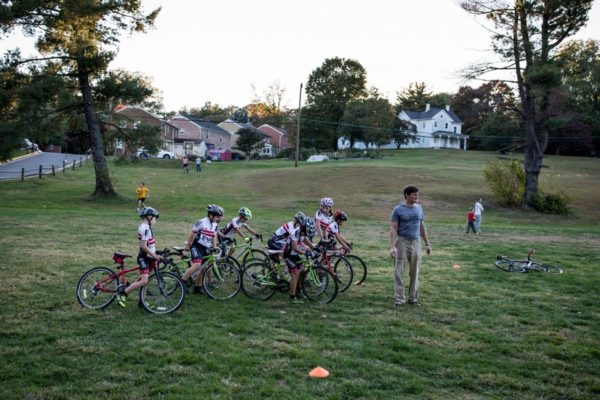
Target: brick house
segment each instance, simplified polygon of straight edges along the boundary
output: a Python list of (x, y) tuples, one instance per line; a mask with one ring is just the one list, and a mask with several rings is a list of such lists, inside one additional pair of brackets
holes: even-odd
[[(120, 127), (126, 129), (134, 129), (141, 124), (160, 127), (161, 148), (168, 151), (174, 152), (174, 144), (178, 134), (179, 129), (175, 126), (162, 119), (156, 115), (139, 107), (124, 107), (117, 110), (115, 113), (116, 124)], [(117, 139), (115, 146), (115, 155), (123, 155), (124, 143)], [(138, 149), (131, 149), (132, 151), (136, 151)]]
[[(279, 127), (275, 127), (268, 124), (264, 124), (257, 128), (257, 129), (263, 133), (268, 136), (265, 143), (271, 145), (271, 149), (266, 146), (261, 150), (266, 154), (260, 154), (266, 156), (275, 156), (280, 150), (285, 149), (289, 147), (289, 135), (286, 129)], [(265, 153), (270, 152), (270, 155)]]
[(208, 150), (217, 149), (227, 150), (231, 149), (231, 141), (232, 135), (212, 122), (206, 121), (187, 115), (177, 115), (167, 122), (179, 128), (178, 139), (176, 143), (175, 152), (179, 157), (185, 154), (193, 154), (205, 157)]

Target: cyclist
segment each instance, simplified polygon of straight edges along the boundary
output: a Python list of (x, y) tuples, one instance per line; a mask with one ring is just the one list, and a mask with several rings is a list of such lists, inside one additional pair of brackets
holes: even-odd
[(320, 245), (325, 245), (326, 248), (332, 248), (336, 241), (341, 245), (345, 253), (349, 252), (351, 244), (340, 232), (340, 228), (348, 219), (348, 215), (344, 211), (340, 210), (336, 210), (333, 216), (333, 222), (329, 224), (325, 233), (324, 238), (325, 239), (324, 243), (320, 243)]
[[(294, 216), (294, 220), (286, 223), (277, 229), (267, 244), (270, 262), (275, 266), (280, 263), (280, 255), (283, 255), (284, 261), (288, 264), (287, 260), (293, 249), (296, 253), (299, 260), (300, 258), (298, 254), (304, 254), (303, 250), (299, 245), (301, 238), (301, 231), (302, 227), (309, 219), (302, 211), (298, 211)], [(291, 281), (289, 287), (290, 303), (302, 303), (302, 301), (296, 297), (296, 288), (299, 275), (300, 269), (292, 266), (289, 270), (291, 277)], [(295, 263), (292, 261), (292, 265)]]
[(332, 199), (328, 197), (323, 197), (320, 202), (320, 209), (316, 212), (314, 220), (316, 224), (316, 231), (321, 241), (324, 240), (325, 231), (329, 225), (333, 220), (332, 207), (334, 203)]
[[(216, 204), (211, 204), (207, 206), (207, 217), (200, 219), (194, 223), (190, 232), (188, 235), (185, 248), (186, 251), (190, 251), (192, 262), (192, 266), (186, 270), (181, 279), (187, 283), (191, 276), (201, 268), (204, 257), (210, 254), (210, 250), (217, 247), (217, 234), (218, 224), (221, 220), (224, 214), (224, 209)], [(203, 271), (200, 271), (194, 282), (194, 293), (200, 293), (203, 276)]]
[(120, 286), (118, 289), (118, 304), (124, 308), (127, 297), (132, 291), (143, 287), (147, 285), (150, 269), (156, 267), (156, 261), (163, 259), (156, 252), (155, 239), (152, 231), (152, 227), (156, 222), (159, 217), (158, 211), (151, 207), (145, 207), (140, 210), (139, 215), (143, 220), (138, 228), (139, 250), (137, 261), (140, 268), (140, 276), (130, 286)]
[[(252, 213), (247, 207), (241, 207), (238, 212), (238, 216), (232, 219), (224, 228), (219, 231), (218, 235), (221, 243), (223, 243), (226, 245), (231, 245), (234, 241), (234, 233), (236, 233), (243, 238), (246, 236), (242, 233), (241, 228), (244, 228), (258, 239), (262, 237), (259, 233), (249, 226), (247, 222), (252, 218)], [(229, 256), (233, 253), (234, 249), (232, 246), (229, 250)]]

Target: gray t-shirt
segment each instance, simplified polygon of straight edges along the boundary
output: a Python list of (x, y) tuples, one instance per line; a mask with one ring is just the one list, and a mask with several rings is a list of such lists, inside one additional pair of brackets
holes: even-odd
[(394, 208), (391, 217), (391, 222), (397, 222), (398, 226), (398, 234), (399, 236), (409, 240), (415, 240), (420, 238), (420, 225), (424, 218), (422, 207), (418, 204), (414, 204), (410, 207), (403, 203), (402, 203)]

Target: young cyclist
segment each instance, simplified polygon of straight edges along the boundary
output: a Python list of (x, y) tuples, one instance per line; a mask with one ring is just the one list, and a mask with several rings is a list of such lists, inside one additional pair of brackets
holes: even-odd
[(328, 227), (326, 231), (325, 238), (330, 244), (333, 239), (343, 247), (345, 253), (350, 252), (350, 243), (340, 232), (340, 227), (348, 220), (348, 216), (344, 211), (340, 210), (336, 210), (333, 216), (333, 221)]
[(139, 213), (139, 215), (143, 220), (138, 228), (139, 250), (137, 261), (140, 268), (140, 276), (132, 284), (127, 287), (120, 287), (118, 291), (118, 304), (124, 308), (128, 294), (135, 290), (147, 286), (150, 268), (155, 266), (156, 261), (163, 259), (156, 252), (155, 239), (152, 231), (152, 227), (156, 222), (159, 216), (158, 211), (151, 207), (143, 207)]
[(333, 221), (332, 207), (334, 203), (332, 199), (327, 197), (321, 199), (320, 204), (320, 209), (316, 212), (314, 220), (316, 225), (316, 231), (318, 235), (320, 240), (323, 241), (325, 232), (330, 223)]
[[(262, 237), (259, 233), (249, 226), (247, 222), (252, 218), (252, 213), (247, 207), (241, 207), (238, 212), (238, 216), (234, 218), (222, 229), (218, 233), (220, 241), (224, 242), (228, 245), (234, 242), (234, 234), (236, 233), (243, 238), (245, 238), (245, 236), (241, 230), (241, 228), (245, 228), (249, 232), (254, 235), (257, 239)], [(232, 246), (229, 251), (229, 255), (233, 254), (234, 249)]]
[[(310, 226), (310, 233), (314, 236), (314, 221), (306, 216), (303, 212), (299, 211), (294, 215), (294, 220), (287, 223), (279, 227), (268, 242), (267, 247), (270, 251), (269, 257), (274, 266), (280, 262), (280, 254), (282, 254), (291, 276), (291, 280), (289, 286), (289, 302), (295, 304), (301, 304), (302, 302), (296, 295), (296, 290), (299, 276), (302, 266), (302, 260), (301, 255), (306, 253), (305, 249), (299, 245), (308, 236), (306, 225)], [(314, 245), (307, 240), (307, 244), (310, 248), (314, 248)]]
[[(218, 224), (221, 220), (224, 214), (223, 208), (215, 204), (207, 205), (207, 217), (200, 219), (194, 223), (186, 241), (186, 251), (190, 251), (192, 262), (192, 266), (186, 270), (181, 278), (186, 284), (193, 274), (200, 269), (204, 257), (210, 254), (211, 248), (217, 247), (217, 234)], [(203, 277), (203, 270), (195, 280), (194, 293), (201, 293), (201, 284)]]
[(144, 202), (148, 196), (150, 190), (145, 186), (144, 182), (140, 182), (140, 186), (136, 189), (136, 193), (138, 201), (138, 213), (142, 207), (146, 207)]

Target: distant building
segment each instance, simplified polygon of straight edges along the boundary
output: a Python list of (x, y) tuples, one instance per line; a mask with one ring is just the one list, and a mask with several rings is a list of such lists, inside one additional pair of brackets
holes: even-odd
[[(123, 129), (135, 129), (141, 124), (160, 127), (161, 148), (174, 153), (175, 142), (179, 129), (175, 126), (162, 119), (157, 115), (138, 107), (134, 107), (120, 106), (115, 113), (116, 125)], [(118, 139), (115, 144), (115, 151), (116, 155), (123, 155), (123, 141)], [(131, 149), (134, 154), (137, 149)]]
[[(418, 140), (401, 146), (403, 148), (433, 148), (467, 149), (468, 136), (461, 133), (463, 123), (459, 117), (452, 111), (448, 105), (443, 109), (435, 108), (427, 104), (425, 110), (421, 112), (415, 111), (401, 111), (398, 116), (398, 119), (412, 123), (416, 127)], [(364, 142), (356, 142), (354, 148), (360, 149), (375, 148), (378, 146), (362, 143)], [(346, 148), (350, 146), (348, 138), (342, 137), (338, 142), (338, 148)], [(397, 148), (396, 143), (392, 142), (387, 144), (379, 146), (378, 148)]]
[(261, 150), (261, 156), (268, 157), (272, 157), (276, 156), (279, 152), (281, 150), (289, 147), (289, 136), (287, 130), (281, 127), (275, 127), (268, 124), (264, 124), (257, 128), (257, 129), (267, 136), (264, 147)]
[(227, 150), (231, 148), (231, 143), (232, 135), (228, 132), (212, 122), (206, 121), (187, 115), (177, 115), (167, 122), (179, 128), (178, 139), (175, 154), (190, 154), (205, 157), (208, 150), (218, 149)]

